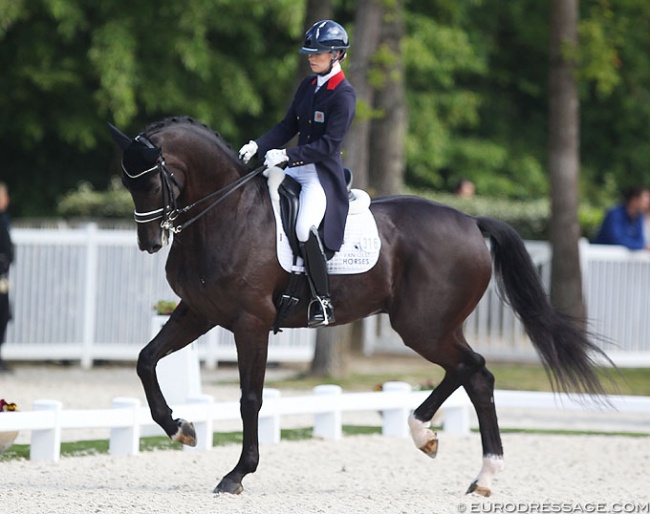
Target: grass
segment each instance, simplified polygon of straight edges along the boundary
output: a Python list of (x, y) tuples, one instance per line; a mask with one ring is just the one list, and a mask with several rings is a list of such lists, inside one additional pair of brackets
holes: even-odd
[[(65, 442), (61, 444), (61, 457), (79, 457), (93, 455), (108, 454), (109, 446), (108, 440), (87, 440), (74, 442)], [(541, 429), (506, 429), (499, 430), (503, 434), (558, 435), (598, 435), (636, 437), (650, 437), (650, 434), (627, 432), (610, 432), (575, 430)], [(181, 451), (182, 444), (174, 442), (165, 437), (147, 437), (140, 440), (140, 452), (161, 451)], [(214, 432), (213, 437), (213, 446), (215, 447), (233, 444), (242, 445), (242, 432)], [(12, 460), (29, 459), (30, 445), (14, 445), (0, 455), (0, 463)], [(305, 428), (287, 429), (281, 430), (281, 441), (298, 441), (312, 439), (312, 427)], [(375, 426), (343, 425), (342, 429), (344, 436), (376, 435), (381, 434), (381, 427)], [(441, 431), (443, 427), (433, 426), (434, 431)], [(472, 429), (476, 434), (478, 429)]]
[[(373, 359), (373, 365), (361, 366), (355, 370), (354, 362), (350, 365), (351, 371), (346, 378), (339, 379), (328, 377), (314, 377), (298, 372), (292, 377), (267, 382), (266, 386), (282, 389), (300, 389), (309, 390), (318, 385), (325, 383), (340, 385), (344, 391), (366, 391), (376, 389), (388, 381), (402, 381), (425, 388), (429, 388), (439, 383), (443, 376), (442, 369), (428, 363), (422, 359), (410, 357), (406, 358), (392, 356), (384, 361)], [(551, 385), (542, 365), (507, 363), (488, 363), (488, 368), (495, 376), (495, 388), (505, 390), (552, 391)], [(608, 394), (650, 396), (650, 369), (640, 368), (623, 368), (616, 370), (603, 368), (598, 371), (603, 380), (603, 386)]]

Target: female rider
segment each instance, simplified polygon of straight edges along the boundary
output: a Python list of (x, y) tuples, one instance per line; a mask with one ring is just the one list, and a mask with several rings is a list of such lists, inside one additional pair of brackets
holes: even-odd
[[(341, 248), (348, 209), (348, 195), (341, 156), (341, 145), (355, 114), (356, 95), (354, 89), (346, 79), (340, 65), (350, 45), (347, 34), (341, 25), (330, 20), (316, 22), (306, 33), (300, 53), (307, 54), (313, 74), (303, 80), (284, 119), (262, 136), (242, 146), (239, 153), (241, 159), (246, 163), (255, 155), (265, 155), (264, 165), (270, 167), (287, 163), (286, 173), (302, 185), (296, 230), (313, 297), (308, 310), (308, 326), (313, 327), (331, 324), (335, 320), (330, 294), (325, 248), (335, 252)], [(282, 148), (299, 132), (298, 147)]]

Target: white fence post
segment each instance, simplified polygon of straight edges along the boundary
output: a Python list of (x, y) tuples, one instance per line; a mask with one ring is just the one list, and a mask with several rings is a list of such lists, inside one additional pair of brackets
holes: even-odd
[(62, 409), (62, 402), (53, 400), (36, 400), (33, 404), (33, 411), (51, 411), (53, 419), (53, 423), (50, 428), (38, 429), (32, 430), (30, 450), (30, 460), (58, 461), (60, 459), (61, 443), (61, 428), (59, 416)]
[(465, 435), (470, 433), (470, 409), (471, 403), (464, 390), (457, 390), (442, 404), (443, 418), (442, 424), (444, 433), (459, 435)]
[(81, 367), (85, 369), (91, 368), (93, 363), (93, 346), (95, 339), (95, 333), (97, 310), (97, 285), (98, 253), (98, 228), (96, 223), (88, 223), (86, 226), (86, 246), (85, 273), (83, 299), (83, 333), (81, 361)]
[[(213, 420), (211, 416), (207, 416), (205, 420), (196, 422), (194, 422), (194, 426), (197, 440), (196, 446), (194, 447), (183, 445), (183, 451), (199, 451), (211, 449), (213, 444)], [(188, 404), (194, 405), (198, 404), (203, 405), (205, 410), (209, 412), (214, 401), (214, 398), (210, 395), (202, 394), (197, 396), (188, 398)]]
[(314, 388), (313, 392), (317, 397), (316, 401), (325, 407), (322, 412), (315, 415), (313, 435), (324, 439), (337, 440), (342, 439), (342, 424), (341, 409), (338, 404), (342, 391), (342, 387), (335, 385), (319, 385)]
[[(264, 388), (263, 393), (263, 405), (258, 424), (258, 435), (260, 444), (278, 444), (281, 439), (280, 413), (278, 409), (277, 400), (281, 397), (281, 393), (279, 389), (271, 388)], [(266, 410), (271, 411), (266, 414)]]
[[(156, 371), (159, 384), (164, 397), (169, 405), (181, 405), (186, 403), (189, 398), (198, 397), (202, 394), (200, 364), (196, 341), (181, 349), (162, 358), (157, 364)], [(170, 316), (154, 316), (152, 320), (151, 337), (155, 337), (168, 320)]]
[(411, 385), (405, 382), (393, 381), (383, 383), (382, 390), (386, 393), (398, 396), (403, 399), (400, 402), (402, 406), (382, 411), (383, 420), (382, 429), (382, 435), (394, 437), (409, 437), (409, 429), (407, 420), (411, 410), (408, 406), (408, 398), (412, 391)]
[(131, 422), (127, 426), (111, 428), (109, 446), (109, 453), (112, 455), (135, 455), (139, 452), (140, 434), (140, 426), (138, 417), (138, 413), (140, 406), (140, 400), (133, 398), (117, 397), (113, 399), (112, 406), (115, 409), (129, 409), (132, 411)]

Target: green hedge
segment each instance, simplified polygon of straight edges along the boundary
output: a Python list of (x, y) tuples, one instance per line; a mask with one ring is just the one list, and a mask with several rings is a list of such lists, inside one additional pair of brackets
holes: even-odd
[(58, 213), (65, 218), (125, 218), (132, 219), (134, 206), (130, 194), (123, 186), (119, 177), (112, 177), (108, 190), (104, 191), (95, 190), (90, 183), (84, 182), (80, 183), (77, 189), (69, 192), (60, 199), (58, 206)]
[[(440, 193), (418, 190), (411, 190), (408, 194), (415, 194), (452, 207), (473, 216), (484, 216), (496, 218), (506, 222), (515, 228), (525, 240), (549, 240), (550, 201), (546, 198), (526, 201), (518, 201), (490, 198), (478, 196), (470, 199), (457, 197), (446, 193)], [(602, 209), (586, 205), (581, 205), (578, 213), (582, 236), (590, 239), (594, 236), (602, 220), (604, 213)]]
[[(548, 240), (550, 204), (548, 199), (535, 199), (528, 201), (515, 201), (477, 196), (471, 199), (461, 198), (449, 194), (420, 190), (408, 190), (406, 194), (414, 194), (458, 209), (470, 215), (492, 217), (505, 221), (514, 227), (525, 240)], [(107, 191), (96, 191), (87, 183), (80, 184), (77, 190), (71, 191), (62, 198), (59, 204), (59, 214), (67, 218), (114, 218), (133, 219), (133, 204), (129, 193), (121, 184), (120, 179), (115, 177)], [(583, 204), (579, 211), (579, 220), (583, 236), (591, 239), (595, 234), (604, 214), (602, 209)]]

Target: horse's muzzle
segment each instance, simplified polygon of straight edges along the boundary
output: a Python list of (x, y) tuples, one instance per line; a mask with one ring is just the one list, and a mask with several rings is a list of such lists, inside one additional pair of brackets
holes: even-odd
[(163, 241), (160, 233), (152, 234), (145, 230), (143, 235), (139, 229), (138, 234), (138, 245), (140, 250), (148, 252), (149, 254), (153, 254), (161, 250), (163, 246)]

